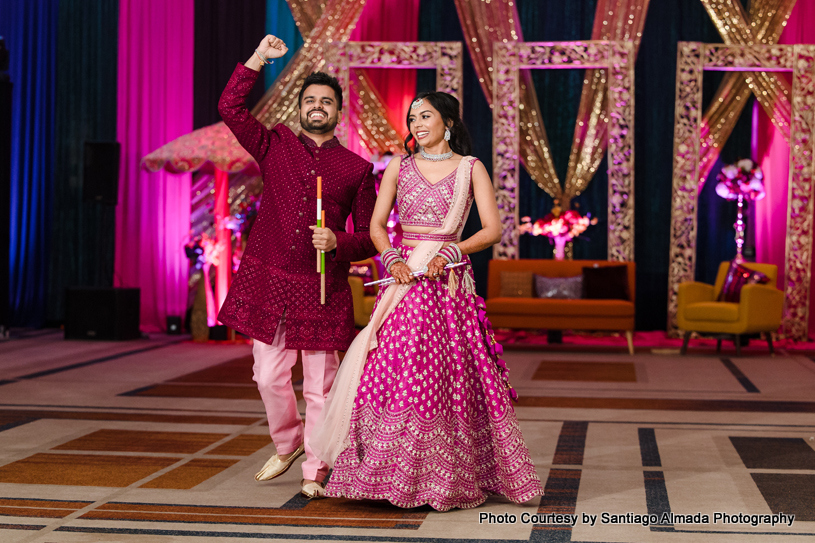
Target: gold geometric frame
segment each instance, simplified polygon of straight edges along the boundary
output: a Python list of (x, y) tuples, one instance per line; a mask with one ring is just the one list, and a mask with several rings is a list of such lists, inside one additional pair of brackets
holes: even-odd
[(677, 327), (676, 320), (678, 287), (681, 282), (694, 280), (696, 252), (697, 206), (700, 183), (700, 131), (702, 108), (702, 77), (705, 70), (715, 71), (792, 72), (793, 76), (790, 139), (790, 169), (785, 263), (786, 276), (785, 293), (786, 299), (782, 329), (785, 336), (795, 340), (805, 340), (807, 336), (812, 249), (813, 207), (813, 176), (815, 172), (815, 140), (812, 136), (815, 129), (815, 45), (770, 45), (744, 46), (679, 42), (678, 47), (675, 114), (673, 186), (669, 272), (668, 331), (675, 334)]
[[(345, 96), (350, 99), (349, 86), (350, 68), (381, 68), (404, 69), (432, 68), (436, 70), (437, 90), (452, 94), (463, 104), (463, 95), (461, 87), (463, 77), (462, 42), (332, 42), (327, 49), (327, 70), (339, 80)], [(347, 145), (347, 133), (350, 122), (349, 115), (350, 108), (344, 108), (336, 129), (335, 134), (343, 145)], [(401, 142), (395, 142), (397, 148), (401, 148)]]
[(634, 257), (634, 48), (631, 41), (584, 41), (580, 42), (523, 42), (495, 43), (493, 54), (494, 85), (493, 90), (493, 180), (502, 226), (502, 239), (493, 249), (493, 258), (518, 259), (518, 227), (519, 139), (520, 135), (519, 110), (519, 69), (608, 69), (609, 92), (607, 105), (609, 121), (608, 140), (608, 260), (631, 261)]

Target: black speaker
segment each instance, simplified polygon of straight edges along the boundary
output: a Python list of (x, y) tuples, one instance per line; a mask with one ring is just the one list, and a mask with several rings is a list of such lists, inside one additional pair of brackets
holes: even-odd
[(68, 287), (66, 302), (65, 339), (127, 340), (140, 338), (139, 322), (140, 318), (140, 288), (84, 287)]
[(83, 197), (84, 201), (100, 202), (109, 205), (118, 205), (118, 190), (120, 155), (120, 144), (116, 142), (95, 142), (85, 141), (83, 155)]
[(180, 316), (172, 316), (168, 315), (166, 318), (166, 326), (168, 335), (182, 335), (182, 320)]
[(229, 328), (224, 325), (217, 325), (215, 326), (209, 327), (209, 339), (217, 341), (229, 341)]
[(10, 62), (9, 61), (10, 57), (10, 53), (6, 46), (4, 38), (0, 35), (0, 71), (8, 71)]

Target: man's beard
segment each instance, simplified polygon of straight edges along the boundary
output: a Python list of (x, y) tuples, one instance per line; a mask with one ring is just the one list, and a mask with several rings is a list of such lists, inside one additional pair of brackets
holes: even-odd
[(333, 131), (338, 122), (338, 116), (332, 119), (326, 114), (326, 118), (323, 120), (317, 120), (313, 121), (308, 118), (307, 114), (301, 112), (300, 119), (301, 127), (306, 131), (315, 134), (323, 134)]

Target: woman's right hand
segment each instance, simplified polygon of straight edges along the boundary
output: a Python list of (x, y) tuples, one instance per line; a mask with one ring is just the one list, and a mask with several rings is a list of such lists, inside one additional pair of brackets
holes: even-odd
[(406, 263), (402, 262), (395, 262), (390, 268), (390, 273), (394, 278), (396, 283), (401, 284), (408, 284), (416, 280), (413, 275), (409, 267)]
[(280, 39), (272, 35), (266, 35), (260, 43), (257, 49), (266, 59), (274, 59), (282, 57), (287, 53), (288, 49), (284, 42)]

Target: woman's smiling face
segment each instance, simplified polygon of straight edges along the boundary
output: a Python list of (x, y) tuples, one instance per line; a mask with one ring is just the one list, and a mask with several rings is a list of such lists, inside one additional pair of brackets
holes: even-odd
[(414, 139), (423, 147), (432, 147), (437, 144), (443, 139), (446, 126), (440, 113), (432, 105), (428, 100), (415, 101), (412, 106), (408, 120), (408, 127)]

